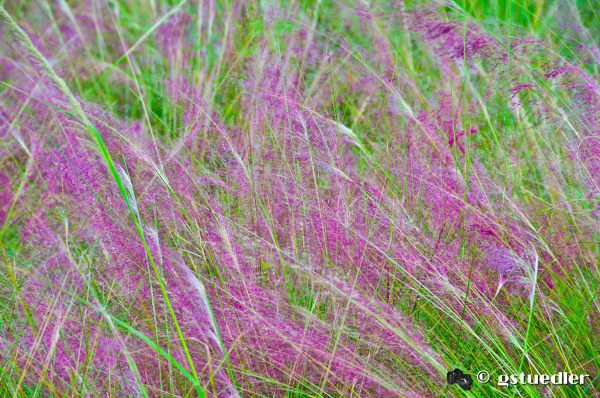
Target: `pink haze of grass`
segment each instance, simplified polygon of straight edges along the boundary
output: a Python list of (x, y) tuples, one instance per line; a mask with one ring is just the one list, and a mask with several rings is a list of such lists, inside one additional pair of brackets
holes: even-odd
[[(5, 238), (3, 257), (20, 276), (12, 330), (1, 324), (0, 357), (13, 358), (20, 369), (28, 367), (22, 385), (36, 385), (52, 346), (52, 364), (43, 372), (56, 388), (85, 384), (88, 391), (114, 388), (124, 396), (141, 395), (135, 371), (150, 396), (161, 396), (157, 391), (192, 386), (180, 381), (166, 388), (176, 371), (156, 350), (120, 326), (112, 330), (100, 308), (138, 330), (190, 370), (148, 258), (156, 262), (200, 380), (208, 396), (284, 396), (287, 386), (307, 392), (320, 388), (332, 396), (410, 397), (430, 396), (454, 362), (416, 314), (420, 299), (447, 316), (446, 321), (474, 328), (483, 321), (509, 347), (522, 326), (503, 309), (504, 291), (528, 303), (537, 277), (538, 296), (551, 295), (557, 281), (580, 264), (591, 265), (596, 257), (578, 244), (591, 239), (598, 222), (600, 152), (597, 78), (587, 68), (544, 51), (549, 42), (524, 34), (510, 39), (500, 30), (492, 34), (475, 23), (449, 19), (434, 6), (406, 7), (401, 1), (379, 6), (335, 4), (342, 25), (330, 30), (314, 24), (312, 13), (295, 7), (259, 7), (251, 1), (234, 1), (228, 10), (215, 10), (209, 1), (199, 9), (183, 6), (111, 72), (109, 68), (124, 52), (113, 9), (101, 1), (51, 5), (52, 21), (43, 10), (30, 10), (19, 24), (72, 90), (108, 148), (132, 207), (131, 212), (87, 130), (71, 112), (68, 100), (2, 23), (1, 28), (0, 77), (5, 84), (0, 91), (0, 221)], [(544, 146), (528, 160), (547, 171), (544, 190), (557, 207), (570, 209), (574, 186), (591, 204), (574, 228), (558, 213), (552, 221), (537, 200), (524, 201), (514, 191), (523, 185), (497, 159), (519, 164), (518, 138), (506, 137), (500, 111), (545, 134), (562, 156), (550, 156)], [(106, 103), (101, 95), (86, 95), (75, 82), (79, 79), (89, 88), (106, 73), (100, 91), (115, 89), (115, 98), (135, 102), (139, 83), (142, 94), (155, 89), (154, 97), (169, 114), (144, 116), (140, 103), (135, 118), (125, 116), (123, 103)], [(426, 88), (401, 60), (388, 32), (399, 28), (438, 73), (436, 85)], [(244, 50), (241, 24), (251, 11), (265, 30)], [(222, 18), (210, 47), (196, 42), (199, 17), (203, 33), (218, 13)], [(580, 48), (582, 60), (598, 63), (597, 48)], [(135, 227), (134, 216), (140, 221), (147, 249)], [(155, 70), (152, 84), (143, 81), (149, 68)], [(281, 21), (288, 21), (294, 28), (280, 30)], [(213, 61), (197, 67), (203, 56)], [(136, 40), (125, 36), (126, 47)], [(125, 358), (129, 352), (136, 369)]]

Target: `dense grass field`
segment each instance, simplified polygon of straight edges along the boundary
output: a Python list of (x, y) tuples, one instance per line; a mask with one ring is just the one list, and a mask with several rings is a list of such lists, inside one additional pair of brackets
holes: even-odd
[[(438, 1), (316, 0), (0, 0), (0, 397), (600, 397), (600, 40), (600, 4), (595, 0), (460, 0)], [(501, 385), (503, 375), (551, 375), (561, 372), (588, 376), (584, 383), (569, 385)], [(475, 379), (470, 390), (446, 383), (447, 372), (457, 367)], [(476, 380), (481, 371), (490, 372), (489, 383)]]

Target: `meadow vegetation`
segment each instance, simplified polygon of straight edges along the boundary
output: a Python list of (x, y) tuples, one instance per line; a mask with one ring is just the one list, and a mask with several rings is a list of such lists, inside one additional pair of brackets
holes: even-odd
[[(600, 23), (597, 4), (590, 0), (382, 1), (352, 0), (0, 0), (0, 396), (5, 397), (554, 397), (600, 397), (600, 234)], [(590, 375), (590, 383), (570, 386), (497, 386), (498, 374), (551, 374), (564, 372)], [(466, 372), (490, 371), (491, 381), (466, 391), (446, 384), (446, 372), (457, 367)]]

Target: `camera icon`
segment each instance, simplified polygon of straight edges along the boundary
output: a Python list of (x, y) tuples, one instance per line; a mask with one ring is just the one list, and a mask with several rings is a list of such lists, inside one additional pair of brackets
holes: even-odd
[(447, 381), (449, 385), (458, 384), (462, 389), (466, 390), (470, 390), (473, 383), (472, 377), (468, 374), (466, 374), (459, 369), (457, 367), (456, 369), (447, 373)]

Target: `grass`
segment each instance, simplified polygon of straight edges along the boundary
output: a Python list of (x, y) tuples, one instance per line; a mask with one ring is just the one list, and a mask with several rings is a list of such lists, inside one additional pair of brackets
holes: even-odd
[[(388, 396), (583, 397), (598, 395), (599, 342), (598, 141), (598, 12), (592, 2), (523, 1), (385, 2), (322, 1), (308, 2), (120, 0), (0, 2), (0, 358), (0, 397), (146, 397), (384, 397)], [(500, 385), (499, 376), (521, 374), (589, 374), (588, 382), (575, 385)], [(484, 369), (492, 378), (467, 390), (446, 383), (446, 373), (456, 367), (474, 376)]]

